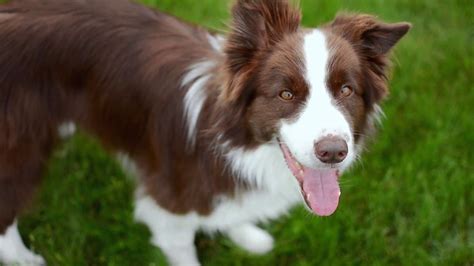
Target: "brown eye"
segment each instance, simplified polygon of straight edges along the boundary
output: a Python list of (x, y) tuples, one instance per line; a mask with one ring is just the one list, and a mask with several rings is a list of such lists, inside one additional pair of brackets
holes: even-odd
[(294, 99), (294, 95), (291, 91), (287, 90), (283, 90), (285, 91), (280, 92), (279, 96), (282, 100), (289, 101), (293, 100)]
[(340, 97), (344, 98), (347, 97), (351, 96), (353, 92), (353, 90), (350, 86), (346, 85), (345, 85), (341, 88), (340, 93)]

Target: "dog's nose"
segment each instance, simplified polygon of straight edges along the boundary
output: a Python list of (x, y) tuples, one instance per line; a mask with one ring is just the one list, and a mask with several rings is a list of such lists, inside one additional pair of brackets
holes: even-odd
[(341, 138), (333, 136), (329, 136), (322, 139), (316, 143), (314, 148), (315, 152), (317, 158), (324, 163), (333, 164), (342, 162), (346, 158), (348, 153), (348, 149), (347, 142)]

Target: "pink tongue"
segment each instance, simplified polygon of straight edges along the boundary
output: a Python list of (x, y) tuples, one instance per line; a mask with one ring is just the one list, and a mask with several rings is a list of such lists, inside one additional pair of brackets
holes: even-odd
[(338, 171), (335, 169), (317, 169), (305, 168), (305, 171), (303, 185), (303, 189), (307, 196), (307, 200), (311, 208), (317, 215), (324, 216), (328, 216), (334, 213), (337, 208), (339, 202), (340, 190), (338, 182)]
[(328, 216), (334, 213), (338, 206), (340, 193), (340, 190), (338, 182), (338, 178), (339, 174), (337, 169), (314, 169), (302, 166), (296, 161), (286, 145), (281, 142), (281, 146), (288, 166), (293, 174), (302, 185), (303, 190), (306, 195), (306, 200), (315, 214), (322, 216)]

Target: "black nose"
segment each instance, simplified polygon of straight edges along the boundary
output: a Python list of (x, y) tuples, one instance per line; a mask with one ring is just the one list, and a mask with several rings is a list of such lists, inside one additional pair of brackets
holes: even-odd
[(342, 162), (347, 156), (348, 152), (348, 147), (346, 141), (341, 138), (333, 136), (329, 136), (322, 139), (316, 143), (314, 147), (316, 156), (318, 159), (324, 163), (333, 164)]

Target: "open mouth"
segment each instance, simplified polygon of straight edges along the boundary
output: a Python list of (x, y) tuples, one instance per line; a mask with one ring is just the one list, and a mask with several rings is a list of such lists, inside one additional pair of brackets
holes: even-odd
[(339, 198), (341, 193), (338, 181), (339, 175), (339, 170), (334, 168), (318, 169), (314, 169), (304, 166), (298, 162), (285, 144), (280, 142), (280, 146), (283, 152), (288, 167), (299, 183), (301, 191), (307, 205), (316, 215), (323, 216), (328, 216), (333, 214), (336, 210), (339, 202)]

